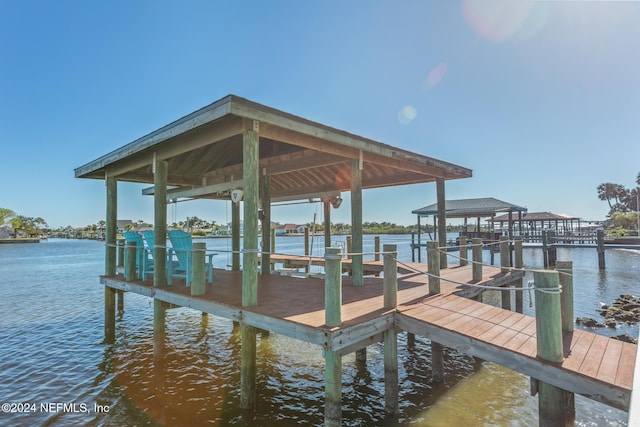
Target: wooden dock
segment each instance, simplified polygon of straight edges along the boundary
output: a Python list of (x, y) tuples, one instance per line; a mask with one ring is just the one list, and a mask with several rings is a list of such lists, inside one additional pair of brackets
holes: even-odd
[[(207, 286), (205, 296), (191, 296), (189, 288), (177, 283), (171, 286), (154, 289), (152, 281), (125, 281), (122, 276), (101, 276), (101, 283), (112, 288), (148, 296), (173, 305), (187, 307), (318, 345), (342, 355), (347, 354), (382, 340), (385, 331), (395, 328), (426, 337), (470, 355), (494, 362), (539, 380), (624, 410), (629, 409), (637, 346), (587, 332), (577, 330), (564, 336), (565, 346), (564, 363), (554, 364), (536, 357), (536, 331), (535, 318), (472, 300), (483, 291), (472, 284), (503, 286), (522, 278), (522, 271), (503, 272), (497, 267), (484, 267), (482, 281), (471, 283), (472, 266), (441, 269), (441, 294), (429, 296), (428, 277), (421, 273), (407, 273), (398, 277), (398, 305), (396, 310), (384, 308), (382, 278), (366, 277), (363, 286), (354, 286), (349, 276), (343, 276), (342, 299), (342, 326), (328, 328), (325, 323), (325, 283), (323, 279), (282, 276), (276, 274), (259, 276), (259, 305), (243, 308), (241, 299), (242, 271), (215, 270), (213, 286)], [(471, 284), (467, 285), (453, 284), (445, 279)]]

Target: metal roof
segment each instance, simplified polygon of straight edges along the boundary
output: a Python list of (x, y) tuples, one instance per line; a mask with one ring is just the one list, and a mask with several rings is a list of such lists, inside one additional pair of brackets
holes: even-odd
[[(531, 212), (533, 213), (528, 213), (523, 216), (522, 221), (565, 221), (580, 220), (580, 218), (562, 214), (556, 214), (548, 212)], [(504, 221), (508, 221), (508, 215), (495, 216), (491, 221), (496, 222)]]
[[(526, 208), (512, 204), (493, 198), (477, 198), (473, 199), (445, 200), (445, 213), (448, 218), (481, 217), (491, 217), (499, 213), (512, 211), (513, 212), (527, 212)], [(412, 211), (412, 213), (421, 216), (437, 215), (438, 211), (437, 203)]]
[[(362, 171), (362, 189), (436, 181), (437, 178), (454, 179), (472, 177), (470, 169), (422, 155), (333, 128), (232, 95), (229, 95), (213, 103), (76, 169), (74, 174), (78, 178), (104, 179), (106, 173), (121, 181), (153, 184), (153, 158), (168, 161), (168, 199), (184, 197), (195, 198), (229, 198), (229, 190), (243, 187), (243, 132), (251, 128), (259, 132), (260, 171), (271, 176), (271, 200), (304, 199), (312, 195), (350, 190), (350, 169), (352, 160), (358, 160)], [(154, 189), (147, 189), (144, 194), (152, 194)]]

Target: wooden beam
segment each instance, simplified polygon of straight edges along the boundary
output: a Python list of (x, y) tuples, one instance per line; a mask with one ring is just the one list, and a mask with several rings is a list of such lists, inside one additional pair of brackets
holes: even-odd
[(259, 149), (258, 124), (256, 121), (252, 127), (245, 130), (243, 134), (244, 191), (243, 202), (244, 211), (243, 256), (242, 293), (242, 306), (256, 306), (258, 302), (258, 263), (257, 259), (258, 253), (258, 221), (257, 216), (259, 204)]
[(208, 106), (190, 114), (132, 142), (119, 149), (108, 154), (75, 170), (75, 177), (81, 177), (87, 175), (110, 164), (152, 147), (166, 140), (208, 123), (215, 121), (230, 113), (230, 106), (232, 97), (228, 96)]

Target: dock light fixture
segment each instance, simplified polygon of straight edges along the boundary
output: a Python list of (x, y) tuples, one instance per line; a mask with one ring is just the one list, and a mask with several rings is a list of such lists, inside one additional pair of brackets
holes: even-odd
[(330, 199), (330, 202), (334, 209), (338, 209), (340, 206), (342, 202), (342, 199), (340, 195), (336, 196), (335, 196)]
[(242, 200), (243, 196), (243, 190), (239, 189), (235, 189), (231, 191), (231, 200), (235, 203), (237, 203)]

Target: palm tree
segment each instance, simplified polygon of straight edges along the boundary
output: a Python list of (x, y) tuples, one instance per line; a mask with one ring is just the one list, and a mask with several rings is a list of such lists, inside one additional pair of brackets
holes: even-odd
[[(622, 185), (611, 183), (604, 183), (597, 186), (598, 198), (601, 200), (606, 201), (611, 209), (613, 209), (614, 205), (620, 205), (620, 198), (624, 196), (626, 189)], [(616, 203), (612, 203), (613, 200)]]

